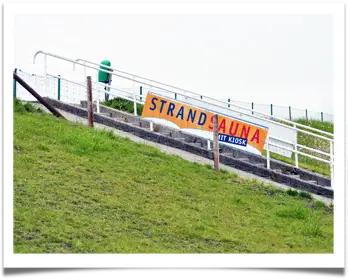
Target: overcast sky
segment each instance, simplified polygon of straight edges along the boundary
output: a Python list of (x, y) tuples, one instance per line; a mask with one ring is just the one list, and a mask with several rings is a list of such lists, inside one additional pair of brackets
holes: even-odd
[[(31, 68), (33, 54), (39, 49), (74, 59), (81, 58), (98, 62), (104, 59), (109, 59), (113, 67), (210, 96), (242, 101), (289, 106), (329, 113), (333, 113), (333, 17), (314, 15), (306, 16), (169, 16), (90, 16), (17, 16), (15, 20), (15, 62), (17, 67)], [(57, 60), (48, 59), (48, 71), (57, 74), (70, 75), (72, 69), (70, 64), (61, 65)], [(41, 56), (35, 67), (43, 67)]]

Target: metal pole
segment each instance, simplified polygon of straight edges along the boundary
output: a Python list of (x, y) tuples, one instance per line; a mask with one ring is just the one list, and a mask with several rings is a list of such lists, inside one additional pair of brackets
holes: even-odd
[(61, 86), (61, 82), (60, 75), (58, 75), (59, 79), (58, 77), (58, 100), (60, 100), (60, 99), (61, 95), (60, 97)]
[(140, 101), (142, 101), (142, 86), (140, 86)]
[(291, 107), (289, 105), (289, 118), (291, 122)]
[(44, 93), (42, 94), (47, 95), (47, 55), (45, 55), (44, 58)]
[(214, 114), (213, 119), (213, 124), (214, 132), (213, 130), (214, 152), (214, 167), (216, 171), (219, 171), (219, 143), (218, 126), (218, 115), (216, 114)]
[(307, 109), (305, 110), (306, 114), (306, 119), (308, 122), (308, 113)]
[(100, 104), (99, 99), (98, 97), (96, 102), (97, 108), (97, 113), (100, 113)]
[[(295, 155), (295, 165), (297, 169), (299, 167), (298, 163), (298, 159), (297, 146), (297, 137), (296, 137), (294, 145)], [(294, 123), (294, 127), (296, 130), (296, 126)]]
[(333, 145), (332, 141), (328, 141), (330, 142), (330, 166), (331, 182), (331, 186), (333, 189), (334, 183), (334, 158)]
[(252, 107), (252, 114), (254, 114), (254, 110), (253, 112), (254, 108), (254, 103), (253, 102), (251, 103)]
[(273, 115), (273, 104), (270, 104), (270, 107), (271, 115)]
[(15, 73), (13, 73), (13, 78), (28, 91), (42, 104), (53, 114), (58, 117), (65, 119), (60, 113), (58, 110), (57, 110), (50, 104), (44, 99), (32, 88), (23, 80)]
[(133, 91), (133, 95), (134, 107), (134, 115), (137, 116), (137, 109), (136, 96), (134, 92)]
[(267, 135), (266, 144), (267, 160), (267, 169), (270, 169), (270, 158), (269, 143), (269, 138)]
[[(16, 94), (17, 90), (16, 86), (17, 84), (15, 79), (13, 79), (13, 97), (16, 98)], [(15, 74), (17, 74), (17, 68), (15, 68), (14, 71)]]
[(210, 140), (207, 140), (207, 149), (210, 150), (211, 150)]
[(87, 76), (87, 98), (88, 106), (87, 105), (88, 112), (88, 126), (93, 128), (93, 111), (92, 94), (92, 87), (91, 76)]
[(323, 122), (323, 112), (321, 112), (321, 122)]
[(150, 121), (150, 131), (153, 131), (153, 121)]
[(230, 107), (230, 98), (228, 98), (228, 104), (229, 102), (228, 107), (229, 109)]
[(177, 99), (177, 93), (175, 93), (175, 99)]

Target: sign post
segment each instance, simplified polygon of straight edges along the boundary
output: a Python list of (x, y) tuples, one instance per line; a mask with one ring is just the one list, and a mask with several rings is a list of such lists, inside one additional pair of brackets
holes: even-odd
[(92, 87), (91, 76), (87, 76), (87, 95), (88, 107), (87, 105), (88, 113), (88, 125), (93, 128), (93, 111), (92, 94)]

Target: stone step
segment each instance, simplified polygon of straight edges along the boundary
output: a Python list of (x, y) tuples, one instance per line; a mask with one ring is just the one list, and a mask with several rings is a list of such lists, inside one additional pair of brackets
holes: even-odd
[(317, 185), (318, 184), (317, 181), (313, 180), (307, 180), (305, 181), (309, 183), (316, 184)]
[(287, 175), (294, 178), (298, 178), (299, 180), (300, 176), (301, 175), (293, 174), (285, 174)]
[(262, 163), (255, 163), (253, 164), (259, 167), (266, 167), (266, 164)]
[(279, 173), (283, 173), (281, 169), (272, 169), (273, 171)]
[(251, 160), (248, 158), (236, 158), (241, 161), (249, 162)]
[(96, 113), (103, 116), (111, 117), (111, 113)]
[(184, 142), (186, 141), (186, 138), (175, 138), (173, 139), (178, 140)]
[(194, 145), (200, 147), (202, 147), (202, 143), (191, 143), (193, 142), (189, 143), (189, 144)]

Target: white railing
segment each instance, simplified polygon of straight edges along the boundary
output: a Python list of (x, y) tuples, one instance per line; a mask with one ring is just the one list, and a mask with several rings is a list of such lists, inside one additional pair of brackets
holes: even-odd
[[(272, 146), (291, 151), (295, 154), (295, 166), (298, 167), (298, 155), (302, 155), (316, 160), (330, 164), (331, 178), (333, 180), (334, 155), (333, 148), (334, 141), (332, 133), (327, 132), (317, 129), (264, 113), (248, 108), (232, 104), (190, 91), (182, 89), (139, 76), (115, 69), (111, 67), (81, 59), (73, 60), (57, 55), (41, 51), (37, 51), (34, 56), (34, 63), (37, 55), (41, 53), (45, 56), (45, 65), (44, 67), (46, 76), (47, 74), (47, 61), (46, 57), (49, 56), (72, 63), (74, 70), (76, 64), (80, 65), (84, 67), (84, 73), (86, 76), (86, 68), (105, 72), (117, 77), (125, 79), (133, 82), (133, 92), (128, 91), (106, 85), (111, 89), (131, 95), (134, 98), (130, 98), (121, 94), (115, 94), (114, 92), (102, 90), (104, 93), (115, 96), (134, 102), (134, 112), (136, 115), (136, 104), (144, 104), (144, 102), (137, 100), (136, 97), (144, 97), (135, 93), (134, 84), (138, 83), (142, 85), (146, 85), (152, 88), (163, 90), (166, 92), (185, 97), (188, 97), (192, 100), (205, 103), (236, 113), (241, 113), (248, 116), (289, 129), (309, 135), (313, 137), (328, 141), (330, 148), (330, 154), (326, 153), (320, 150), (298, 144), (297, 141), (292, 142), (270, 134), (268, 140), (266, 141), (267, 161), (267, 167), (269, 168), (270, 153), (269, 152), (269, 146)], [(330, 157), (329, 161), (325, 159), (314, 156), (310, 154), (298, 151), (298, 147), (307, 150)], [(272, 139), (287, 144), (291, 144), (293, 148), (286, 147), (275, 143), (271, 141)], [(288, 125), (272, 120), (274, 119), (290, 124)], [(107, 68), (112, 71), (100, 69), (100, 66)], [(316, 132), (325, 135), (330, 137), (319, 135), (310, 131)], [(251, 112), (252, 113), (247, 113), (239, 111), (237, 109)], [(232, 106), (238, 109), (228, 108), (226, 105)], [(131, 77), (127, 77), (121, 74), (129, 75)], [(196, 97), (189, 96), (189, 94), (196, 96)], [(172, 89), (163, 88), (165, 87), (168, 87)], [(86, 65), (88, 64), (94, 65), (95, 66)], [(183, 93), (177, 92), (179, 91), (183, 91)], [(146, 81), (140, 81), (141, 79)], [(301, 128), (307, 129), (305, 130), (299, 128)], [(157, 84), (162, 86), (155, 85)], [(173, 89), (178, 91), (171, 90)]]

